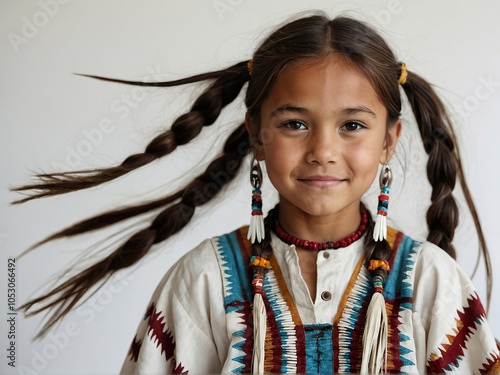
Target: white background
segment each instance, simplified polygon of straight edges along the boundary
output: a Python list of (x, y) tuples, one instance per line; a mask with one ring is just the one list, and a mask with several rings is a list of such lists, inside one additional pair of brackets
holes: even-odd
[[(499, 264), (498, 198), (500, 147), (500, 30), (498, 26), (499, 2), (487, 1), (308, 1), (219, 0), (105, 1), (1, 1), (0, 19), (1, 139), (0, 211), (1, 283), (6, 286), (7, 260), (53, 232), (93, 214), (172, 191), (187, 171), (193, 174), (200, 170), (218, 139), (231, 126), (243, 120), (244, 111), (241, 100), (231, 107), (217, 124), (201, 133), (198, 141), (169, 157), (111, 184), (83, 192), (31, 202), (20, 206), (8, 206), (18, 195), (8, 192), (8, 187), (28, 182), (32, 171), (68, 170), (119, 164), (127, 155), (142, 151), (150, 139), (186, 109), (194, 95), (191, 88), (140, 90), (77, 76), (72, 73), (86, 73), (127, 79), (168, 80), (223, 67), (250, 58), (256, 45), (269, 31), (292, 15), (310, 8), (323, 9), (330, 15), (347, 14), (373, 24), (387, 38), (401, 61), (436, 85), (451, 110), (462, 145), (464, 165), (491, 252), (493, 267)], [(246, 172), (215, 203), (198, 213), (193, 223), (180, 235), (163, 244), (136, 269), (111, 282), (79, 311), (68, 316), (45, 340), (30, 342), (40, 325), (40, 317), (24, 319), (18, 314), (16, 329), (16, 370), (7, 366), (7, 306), (6, 287), (1, 288), (0, 372), (12, 374), (117, 373), (154, 287), (172, 262), (206, 237), (226, 232), (249, 222), (250, 189)], [(395, 226), (416, 238), (425, 238), (425, 209), (430, 200), (425, 171), (425, 156), (410, 113), (404, 112), (404, 137), (397, 151), (400, 166), (396, 170), (390, 214)], [(48, 244), (16, 261), (18, 305), (48, 287), (47, 280), (89, 246), (115, 232), (101, 232)], [(477, 253), (477, 242), (468, 212), (464, 211), (455, 242), (462, 267), (471, 275)], [(494, 288), (489, 321), (494, 334), (500, 338), (499, 291)], [(483, 269), (473, 279), (483, 301), (486, 293)], [(265, 184), (264, 199), (268, 205), (274, 196), (269, 183)], [(126, 223), (136, 230), (147, 223), (147, 217)], [(365, 202), (375, 205), (377, 189), (371, 188)], [(500, 280), (498, 271), (495, 275), (497, 287)], [(112, 249), (104, 243), (104, 252)]]

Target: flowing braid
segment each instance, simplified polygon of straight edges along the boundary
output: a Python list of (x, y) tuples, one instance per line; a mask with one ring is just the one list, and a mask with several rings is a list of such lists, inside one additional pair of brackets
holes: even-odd
[(422, 78), (414, 73), (408, 72), (407, 81), (403, 86), (417, 122), (425, 150), (429, 157), (427, 165), (427, 173), (429, 181), (432, 187), (431, 204), (427, 212), (427, 221), (429, 232), (427, 239), (443, 249), (455, 259), (456, 253), (452, 241), (454, 237), (455, 230), (458, 225), (459, 214), (457, 204), (452, 194), (457, 179), (457, 175), (466, 201), (473, 218), (480, 245), (480, 255), (484, 256), (487, 280), (487, 306), (490, 302), (492, 282), (491, 277), (491, 262), (477, 212), (464, 176), (460, 155), (455, 134), (445, 110), (444, 106), (430, 85)]
[[(365, 207), (364, 203), (361, 203), (360, 210), (366, 210), (367, 216), (367, 221), (365, 235), (364, 239), (365, 259), (365, 264), (368, 269), (371, 260), (383, 260), (388, 261), (390, 257), (391, 252), (391, 248), (389, 244), (385, 239), (381, 241), (375, 241), (373, 238), (374, 223), (370, 211)], [(384, 267), (380, 267), (376, 269), (369, 272), (372, 277), (381, 276), (385, 282), (387, 279), (388, 273)]]
[(215, 80), (195, 101), (190, 111), (178, 117), (173, 123), (170, 129), (158, 135), (149, 143), (144, 152), (129, 156), (118, 166), (100, 169), (53, 173), (42, 173), (35, 176), (38, 180), (36, 183), (12, 188), (11, 191), (36, 191), (25, 198), (14, 201), (13, 204), (23, 203), (33, 199), (63, 194), (96, 186), (115, 179), (173, 152), (180, 145), (187, 144), (199, 134), (204, 126), (212, 125), (218, 118), (223, 108), (233, 101), (238, 95), (249, 77), (246, 60), (223, 70), (194, 76), (176, 81), (162, 82), (147, 82), (127, 81), (95, 76), (90, 77), (103, 80), (134, 85), (165, 87), (181, 85), (211, 79)]
[(446, 116), (444, 107), (428, 83), (415, 74), (409, 74), (405, 91), (414, 112), (426, 152), (429, 156), (427, 167), (427, 175), (432, 187), (431, 204), (427, 213), (427, 222), (429, 230), (428, 240), (441, 247), (455, 259), (456, 253), (452, 243), (454, 232), (458, 224), (458, 208), (452, 193), (455, 186), (460, 160), (455, 147), (455, 136)]
[[(204, 175), (210, 172), (212, 177), (217, 177), (219, 181), (222, 175), (226, 175), (226, 169), (238, 169), (241, 162), (238, 157), (234, 159), (234, 163), (225, 153), (213, 161), (204, 173), (196, 178), (188, 185), (184, 188), (172, 194), (150, 202), (106, 212), (97, 216), (76, 223), (46, 238), (27, 249), (23, 254), (33, 249), (46, 243), (60, 238), (73, 236), (93, 230), (101, 229), (132, 217), (140, 215), (171, 203), (181, 198), (188, 193), (189, 189), (193, 190), (193, 186), (197, 181), (207, 180)], [(237, 151), (238, 156), (245, 156), (249, 151), (249, 140), (243, 123), (231, 134), (226, 142), (223, 152), (230, 154)], [(197, 200), (202, 199), (202, 195), (208, 196), (205, 194), (198, 194)], [(219, 165), (218, 169), (213, 167)], [(232, 150), (233, 146), (237, 148)]]
[[(19, 308), (26, 312), (27, 317), (49, 309), (56, 309), (51, 314), (47, 322), (38, 334), (36, 338), (43, 337), (58, 320), (66, 315), (82, 298), (90, 289), (96, 286), (100, 288), (106, 280), (117, 271), (133, 265), (147, 253), (152, 245), (163, 241), (184, 228), (191, 219), (196, 208), (208, 202), (229, 182), (236, 176), (246, 155), (250, 152), (250, 144), (249, 137), (244, 124), (241, 124), (229, 137), (224, 146), (223, 155), (212, 161), (205, 171), (197, 177), (183, 189), (168, 198), (180, 198), (180, 201), (170, 206), (163, 211), (154, 219), (149, 227), (134, 234), (122, 245), (107, 257), (67, 280), (43, 296), (33, 299)], [(77, 229), (69, 228), (51, 237), (61, 237), (69, 231), (73, 234), (84, 232), (95, 228), (88, 228), (96, 218), (77, 224)], [(123, 217), (117, 217), (107, 222), (103, 226), (120, 221)], [(29, 311), (38, 303), (45, 303), (42, 307)], [(112, 217), (109, 213), (100, 216)], [(144, 207), (153, 207), (153, 203)], [(132, 211), (141, 211), (134, 207)]]

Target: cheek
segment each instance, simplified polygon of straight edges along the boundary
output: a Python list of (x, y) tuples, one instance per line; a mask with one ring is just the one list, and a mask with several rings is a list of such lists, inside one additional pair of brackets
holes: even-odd
[(264, 157), (269, 171), (269, 168), (283, 168), (287, 166), (292, 166), (296, 164), (296, 160), (299, 154), (296, 152), (296, 148), (291, 147), (289, 143), (285, 141), (280, 139), (279, 137), (275, 137), (272, 141), (267, 142), (264, 146)]
[(352, 168), (367, 175), (367, 178), (371, 178), (376, 175), (378, 168), (379, 161), (382, 151), (382, 147), (376, 147), (372, 144), (364, 144), (354, 148), (350, 148), (349, 153), (349, 157), (350, 163)]

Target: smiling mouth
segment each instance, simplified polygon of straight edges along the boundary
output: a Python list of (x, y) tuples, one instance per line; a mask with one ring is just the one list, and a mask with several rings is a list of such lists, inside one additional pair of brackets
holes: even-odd
[(318, 187), (333, 187), (338, 185), (347, 180), (343, 179), (339, 179), (334, 177), (328, 176), (311, 176), (309, 177), (304, 178), (300, 178), (297, 180), (309, 186)]

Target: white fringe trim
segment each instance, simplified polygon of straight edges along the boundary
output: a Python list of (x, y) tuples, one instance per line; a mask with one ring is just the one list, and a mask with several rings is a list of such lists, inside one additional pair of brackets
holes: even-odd
[(264, 372), (265, 345), (267, 318), (265, 305), (261, 294), (257, 292), (254, 296), (253, 307), (253, 339), (254, 337), (252, 360), (252, 374), (263, 374)]
[(252, 243), (261, 242), (265, 237), (265, 232), (263, 215), (252, 215), (248, 232), (247, 237), (247, 239), (250, 239)]
[(377, 214), (377, 216), (373, 232), (373, 237), (374, 241), (382, 241), (386, 239), (387, 237), (387, 220), (386, 216)]
[[(381, 373), (383, 364), (387, 365), (387, 350), (388, 328), (388, 323), (385, 305), (385, 300), (382, 294), (377, 292), (373, 294), (368, 308), (366, 322), (363, 337), (363, 350), (361, 370), (360, 374), (377, 374)], [(384, 374), (387, 369), (385, 366)]]
[[(266, 275), (267, 283), (263, 286), (264, 291), (274, 315), (280, 332), (281, 338), (282, 355), (283, 359), (282, 364), (282, 373), (296, 373), (297, 369), (297, 341), (294, 322), (288, 306), (282, 295), (275, 273), (271, 270), (269, 270)], [(269, 352), (268, 348), (265, 352)]]

